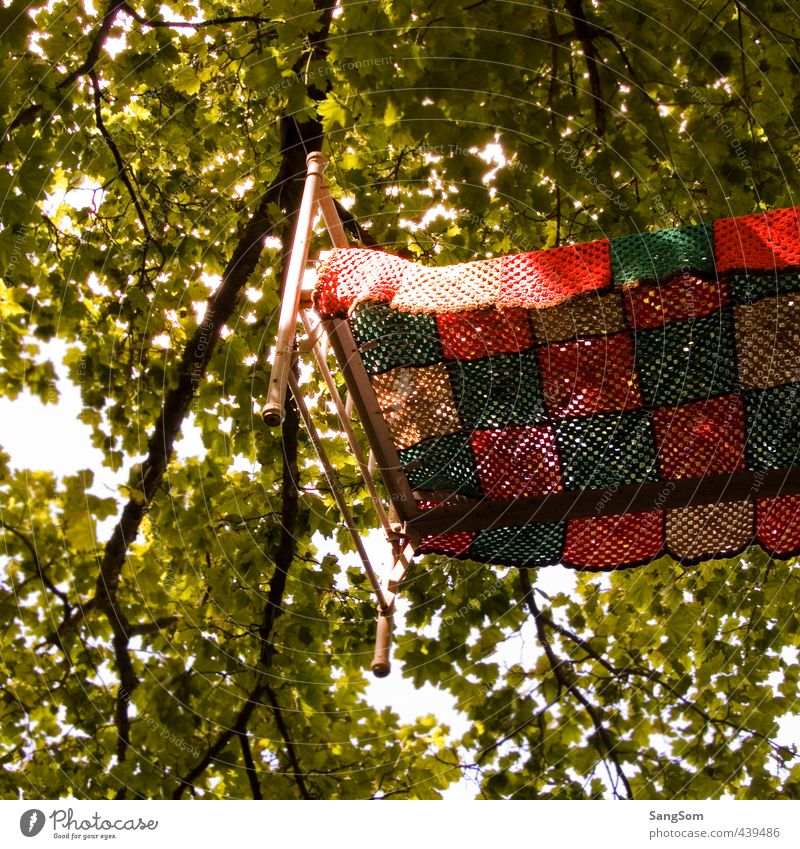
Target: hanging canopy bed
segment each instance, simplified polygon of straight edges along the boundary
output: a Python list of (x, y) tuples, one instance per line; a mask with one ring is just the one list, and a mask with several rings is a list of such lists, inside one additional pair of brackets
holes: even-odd
[[(561, 564), (583, 570), (608, 570), (641, 566), (667, 554), (685, 563), (735, 555), (754, 545), (782, 558), (800, 552), (800, 239), (799, 208), (787, 209), (436, 268), (427, 267), (386, 252), (349, 246), (324, 178), (325, 156), (312, 153), (286, 282), (264, 421), (280, 425), (288, 385), (313, 441), (378, 599), (378, 643), (372, 669), (378, 676), (389, 673), (389, 645), (395, 592), (414, 554), (437, 553), (493, 565), (538, 566)], [(390, 562), (382, 580), (373, 568), (292, 369), (298, 320), (326, 383), (386, 534)], [(313, 289), (303, 287), (313, 222), (320, 210), (335, 248), (315, 268)], [(345, 382), (347, 400), (341, 398), (326, 356), (328, 345)], [(353, 428), (352, 407), (372, 452), (364, 458)], [(382, 478), (384, 494), (379, 493), (374, 471)]]

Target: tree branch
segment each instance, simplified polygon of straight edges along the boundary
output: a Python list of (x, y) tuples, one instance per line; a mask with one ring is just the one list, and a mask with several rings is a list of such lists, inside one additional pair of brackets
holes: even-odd
[(263, 798), (258, 780), (256, 769), (249, 743), (249, 738), (246, 731), (238, 733), (247, 775), (250, 786), (253, 800), (262, 800)]
[(775, 744), (767, 735), (745, 726), (741, 726), (731, 720), (719, 717), (714, 717), (691, 700), (680, 694), (675, 687), (657, 670), (640, 666), (616, 667), (593, 649), (588, 642), (567, 628), (555, 622), (542, 612), (539, 612), (543, 623), (582, 649), (588, 657), (602, 665), (615, 678), (625, 678), (633, 676), (641, 677), (659, 684), (689, 710), (698, 715), (709, 725), (728, 728), (740, 734), (744, 734), (764, 740), (777, 752), (787, 751), (785, 747)]
[(274, 692), (268, 684), (264, 684), (264, 690), (272, 708), (276, 724), (283, 739), (287, 754), (292, 770), (294, 778), (302, 798), (309, 800), (313, 798), (309, 793), (305, 783), (304, 776), (299, 764), (292, 740), (282, 714), (281, 710)]
[(239, 295), (254, 270), (263, 247), (264, 238), (271, 232), (272, 224), (266, 211), (273, 194), (268, 192), (244, 229), (224, 272), (221, 287), (208, 299), (205, 318), (186, 346), (179, 367), (177, 385), (168, 391), (160, 414), (148, 443), (148, 452), (138, 475), (133, 474), (132, 487), (142, 493), (128, 501), (105, 549), (95, 590), (96, 603), (107, 615), (114, 631), (113, 643), (116, 663), (120, 678), (120, 688), (117, 701), (117, 720), (119, 731), (118, 753), (121, 760), (129, 741), (128, 700), (138, 684), (127, 648), (131, 629), (117, 602), (117, 591), (128, 548), (137, 536), (146, 508), (159, 489), (176, 441), (196, 387), (202, 379), (223, 327), (233, 314)]
[(195, 390), (203, 378), (223, 327), (233, 314), (240, 293), (247, 283), (258, 262), (265, 238), (272, 232), (273, 224), (267, 213), (267, 208), (275, 193), (274, 188), (265, 194), (260, 204), (246, 225), (223, 273), (220, 288), (206, 300), (205, 318), (186, 345), (178, 368), (177, 385), (168, 391), (153, 432), (148, 442), (148, 453), (138, 472), (132, 474), (131, 487), (140, 493), (129, 500), (123, 509), (121, 517), (105, 549), (96, 589), (97, 598), (101, 599), (113, 596), (117, 590), (128, 547), (136, 537), (146, 509), (158, 490)]
[(201, 21), (179, 21), (154, 18), (147, 18), (134, 10), (131, 5), (123, 0), (120, 5), (120, 9), (142, 26), (153, 28), (171, 28), (200, 29), (205, 27), (235, 23), (254, 23), (258, 25), (272, 22), (257, 15), (243, 15), (221, 16)]
[(224, 730), (217, 740), (208, 750), (199, 763), (194, 766), (184, 778), (180, 778), (178, 787), (173, 791), (172, 799), (180, 799), (188, 789), (193, 789), (196, 780), (225, 748), (234, 735), (246, 734), (247, 726), (255, 709), (261, 705), (261, 697), (263, 693), (263, 684), (259, 683), (250, 693), (231, 727)]
[(605, 107), (600, 80), (597, 53), (593, 42), (594, 30), (587, 20), (582, 5), (582, 0), (565, 0), (566, 9), (573, 21), (575, 29), (575, 36), (581, 44), (593, 97), (596, 133), (600, 138), (604, 135), (606, 126)]
[(139, 683), (134, 671), (131, 656), (128, 649), (129, 643), (127, 620), (115, 600), (106, 611), (113, 633), (112, 643), (119, 680), (115, 711), (115, 722), (118, 734), (117, 741), (117, 755), (120, 762), (124, 761), (130, 744), (130, 719), (128, 711), (128, 707), (131, 695)]
[(36, 573), (41, 580), (45, 587), (61, 600), (65, 607), (68, 615), (72, 607), (69, 601), (67, 594), (57, 588), (46, 574), (36, 550), (35, 546), (28, 536), (18, 529), (10, 525), (3, 520), (0, 520), (0, 526), (18, 538), (24, 545), (30, 553)]
[(109, 35), (110, 31), (123, 4), (123, 0), (111, 0), (102, 20), (97, 32), (93, 38), (85, 60), (79, 67), (74, 70), (58, 84), (57, 88), (61, 89), (76, 81), (80, 76), (93, 73), (103, 47)]
[[(551, 668), (560, 688), (567, 691), (583, 706), (593, 725), (598, 742), (602, 742), (602, 747), (598, 745), (598, 750), (602, 758), (613, 765), (618, 779), (623, 784), (628, 800), (633, 798), (632, 789), (614, 749), (614, 743), (603, 723), (603, 719), (599, 712), (574, 682), (570, 681), (564, 671), (563, 662), (555, 654), (544, 629), (547, 623), (537, 605), (527, 569), (521, 567), (519, 571), (524, 600), (534, 620), (538, 638), (544, 650)], [(613, 778), (609, 768), (609, 775), (615, 797), (620, 799), (617, 783)]]
[(663, 118), (659, 110), (659, 103), (649, 94), (629, 58), (623, 46), (615, 34), (608, 29), (596, 27), (596, 35), (605, 38), (610, 41), (617, 51), (633, 83), (653, 108), (656, 116), (664, 143), (664, 150), (671, 165), (674, 163)]
[(149, 623), (141, 623), (129, 625), (127, 633), (129, 637), (140, 636), (157, 633), (166, 628), (183, 620), (182, 615), (172, 615), (159, 618)]
[[(245, 733), (250, 718), (259, 700), (270, 689), (264, 674), (271, 664), (274, 653), (273, 633), (276, 621), (281, 613), (287, 578), (296, 552), (296, 528), (299, 511), (298, 433), (300, 429), (298, 415), (287, 391), (286, 415), (282, 426), (281, 441), (283, 460), (281, 492), (281, 532), (275, 557), (275, 569), (270, 580), (267, 598), (259, 631), (259, 669), (257, 683), (239, 714), (232, 730), (226, 730), (197, 765), (184, 777), (172, 797), (179, 798), (207, 768), (235, 733)], [(268, 189), (259, 209), (266, 220), (267, 204), (277, 202), (288, 213), (282, 236), (283, 244), (287, 246), (301, 201), (303, 184), (294, 177), (305, 172), (305, 160), (308, 150), (320, 150), (323, 136), (320, 122), (315, 117), (300, 124), (291, 116), (283, 115), (280, 122), (281, 162), (278, 173)], [(334, 0), (317, 0), (314, 7), (323, 14), (321, 27), (312, 40), (315, 55), (320, 58), (326, 54), (325, 42), (332, 18)], [(287, 734), (283, 734), (300, 793), (305, 798), (310, 798)], [(241, 287), (232, 292), (231, 310)], [(227, 278), (223, 274), (223, 282), (218, 294), (225, 288)], [(288, 251), (284, 250), (284, 263), (288, 266)], [(185, 363), (192, 348), (191, 342), (184, 359)], [(126, 537), (121, 535), (120, 544), (124, 544)], [(117, 583), (120, 571), (115, 570)], [(275, 714), (277, 724), (280, 712)], [(124, 561), (125, 547), (121, 553)]]
[(558, 702), (558, 697), (548, 703), (537, 711), (530, 717), (501, 738), (480, 751), (475, 760), (475, 765), (479, 766), (484, 759), (493, 751), (513, 738), (531, 724), (537, 721), (543, 716)]
[[(123, 4), (123, 0), (111, 0), (98, 29), (92, 40), (89, 50), (84, 61), (57, 84), (55, 89), (60, 90), (75, 82), (82, 76), (93, 73), (100, 56), (101, 51), (109, 35), (110, 31)], [(33, 103), (18, 113), (2, 135), (8, 135), (19, 127), (32, 122), (45, 109), (42, 104)]]
[(758, 148), (755, 131), (755, 121), (749, 91), (746, 64), (747, 52), (744, 45), (744, 37), (742, 17), (743, 13), (743, 8), (739, 0), (734, 0), (737, 13), (737, 25), (743, 90), (742, 94), (751, 141), (757, 179), (756, 189), (759, 196), (763, 195), (760, 163)]
[(376, 247), (377, 243), (370, 233), (362, 227), (358, 220), (337, 200), (334, 199), (334, 205), (345, 229), (366, 247)]
[(298, 484), (299, 472), (297, 460), (298, 448), (299, 418), (294, 403), (287, 391), (281, 441), (283, 460), (281, 492), (281, 530), (275, 557), (275, 569), (270, 580), (266, 603), (264, 607), (259, 632), (260, 649), (259, 654), (259, 663), (262, 669), (267, 669), (271, 666), (274, 653), (273, 633), (276, 621), (281, 614), (287, 578), (296, 552), (295, 530), (299, 511), (299, 493)]

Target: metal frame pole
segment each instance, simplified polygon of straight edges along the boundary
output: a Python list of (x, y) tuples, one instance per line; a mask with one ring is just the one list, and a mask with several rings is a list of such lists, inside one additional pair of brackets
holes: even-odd
[(270, 378), (267, 400), (261, 412), (265, 424), (271, 427), (278, 427), (282, 422), (285, 414), (284, 405), (291, 364), (300, 300), (302, 281), (309, 254), (309, 240), (318, 203), (327, 159), (321, 152), (311, 152), (307, 158), (308, 168), (302, 200), (294, 235), (289, 264), (283, 291), (280, 318)]
[(319, 204), (325, 224), (334, 247), (339, 248), (344, 248), (349, 247), (348, 240), (328, 187), (324, 179), (319, 194)]
[(376, 630), (375, 652), (371, 665), (371, 670), (376, 677), (380, 678), (387, 677), (391, 670), (391, 643), (394, 624), (394, 601), (387, 610), (379, 609)]
[(314, 424), (298, 383), (294, 374), (290, 371), (288, 377), (289, 385), (302, 420), (314, 446), (335, 501), (353, 541), (354, 545), (377, 598), (380, 610), (386, 610), (391, 606), (372, 566), (367, 552), (354, 521), (348, 505), (343, 494), (343, 489), (333, 468), (318, 432)]
[(318, 368), (323, 377), (330, 396), (335, 406), (340, 423), (344, 431), (360, 472), (367, 486), (371, 498), (388, 540), (395, 538), (396, 534), (377, 491), (368, 463), (363, 454), (357, 440), (344, 404), (342, 402), (333, 377), (326, 362), (321, 347), (320, 340), (314, 338), (314, 332), (306, 310), (300, 310), (300, 318), (307, 336), (311, 341), (310, 347)]
[[(269, 426), (277, 426), (283, 422), (287, 386), (291, 390), (302, 420), (314, 446), (338, 507), (378, 601), (375, 653), (370, 668), (376, 677), (386, 677), (392, 671), (390, 658), (397, 586), (407, 571), (409, 564), (404, 548), (392, 527), (391, 520), (378, 496), (370, 464), (374, 462), (372, 453), (366, 462), (350, 425), (349, 414), (342, 402), (325, 359), (325, 354), (305, 310), (300, 310), (303, 273), (308, 261), (309, 245), (315, 214), (319, 210), (322, 214), (331, 241), (336, 248), (348, 247), (348, 241), (334, 202), (323, 176), (328, 159), (318, 151), (307, 157), (308, 170), (285, 282), (267, 401), (262, 409), (263, 420)], [(387, 542), (392, 550), (392, 566), (384, 581), (380, 582), (372, 565), (338, 481), (338, 477), (328, 458), (321, 438), (312, 420), (292, 367), (298, 318), (302, 320), (309, 342), (308, 347), (312, 352), (321, 371), (387, 537)], [(331, 337), (325, 333), (325, 342)]]

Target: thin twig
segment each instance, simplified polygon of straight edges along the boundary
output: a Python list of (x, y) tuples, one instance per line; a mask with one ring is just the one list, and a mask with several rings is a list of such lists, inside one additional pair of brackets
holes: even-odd
[(122, 181), (128, 192), (144, 231), (146, 241), (156, 242), (150, 230), (137, 194), (128, 175), (129, 166), (125, 162), (112, 136), (105, 125), (102, 115), (102, 97), (98, 78), (95, 70), (89, 70), (88, 75), (92, 85), (95, 113), (95, 119), (97, 127), (111, 152), (118, 169), (117, 175)]

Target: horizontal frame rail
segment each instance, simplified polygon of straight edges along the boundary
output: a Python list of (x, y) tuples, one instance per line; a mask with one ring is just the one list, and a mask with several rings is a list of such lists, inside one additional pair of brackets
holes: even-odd
[[(440, 506), (423, 511), (406, 521), (406, 529), (422, 536), (453, 532), (519, 526), (531, 523), (556, 522), (564, 519), (597, 517), (756, 499), (795, 494), (800, 494), (800, 467), (789, 467), (776, 470), (743, 471), (692, 479), (671, 480), (571, 492), (554, 493), (541, 496), (489, 501), (459, 502)], [(425, 493), (414, 493), (420, 498)]]

